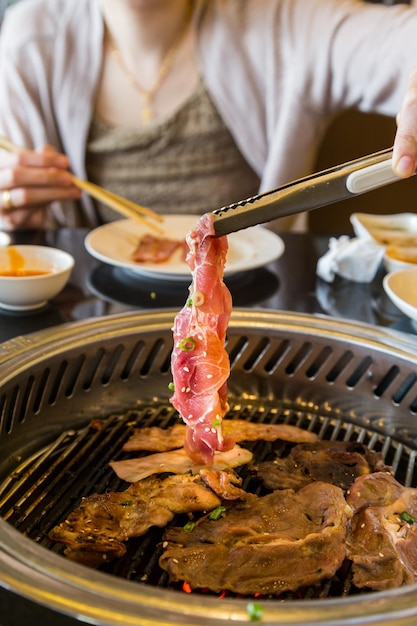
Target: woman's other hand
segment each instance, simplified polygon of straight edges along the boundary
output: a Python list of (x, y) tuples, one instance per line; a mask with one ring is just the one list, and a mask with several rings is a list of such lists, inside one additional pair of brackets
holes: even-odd
[(44, 222), (44, 209), (53, 201), (81, 198), (81, 191), (72, 184), (71, 175), (68, 170), (69, 162), (66, 156), (57, 152), (52, 146), (45, 146), (38, 151), (24, 150), (17, 152), (10, 152), (0, 151), (0, 225), (5, 230), (42, 227)]
[(397, 131), (394, 143), (393, 158), (393, 167), (396, 174), (402, 178), (406, 178), (414, 174), (417, 170), (417, 65), (411, 74), (407, 91), (403, 104), (397, 118)]

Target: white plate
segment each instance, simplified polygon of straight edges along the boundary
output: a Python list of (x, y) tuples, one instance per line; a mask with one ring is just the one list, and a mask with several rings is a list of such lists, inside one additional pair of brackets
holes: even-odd
[(406, 269), (393, 272), (386, 275), (383, 280), (383, 288), (391, 300), (397, 307), (401, 311), (408, 317), (415, 322), (417, 322), (417, 269)]
[(384, 245), (417, 246), (417, 214), (411, 213), (404, 213), (388, 215), (382, 215), (359, 213), (355, 213), (351, 215), (350, 219), (355, 235), (358, 237), (373, 239), (379, 244)]
[[(181, 259), (181, 251), (175, 252), (168, 261), (161, 263), (138, 263), (131, 260), (140, 238), (147, 233), (156, 233), (150, 228), (134, 220), (124, 219), (108, 223), (95, 229), (88, 234), (85, 240), (85, 246), (89, 253), (99, 260), (114, 266), (122, 267), (137, 274), (163, 280), (190, 280), (191, 271), (188, 265)], [(256, 226), (228, 235), (229, 247), (226, 263), (225, 272), (226, 276), (263, 266), (281, 256), (284, 250), (284, 244), (281, 238), (272, 232), (261, 226)], [(183, 240), (188, 232), (196, 226), (200, 216), (194, 215), (170, 215), (165, 217), (162, 227), (164, 231), (161, 235), (176, 240)]]

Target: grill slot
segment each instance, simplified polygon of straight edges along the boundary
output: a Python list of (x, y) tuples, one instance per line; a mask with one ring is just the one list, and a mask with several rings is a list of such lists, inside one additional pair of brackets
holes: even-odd
[[(351, 351), (346, 351), (339, 359), (326, 375), (326, 380), (332, 383), (336, 381), (346, 369), (351, 362), (353, 356)], [(362, 368), (363, 370), (363, 364), (361, 364)]]
[(396, 366), (392, 366), (388, 371), (383, 379), (375, 389), (374, 393), (376, 397), (381, 397), (390, 387), (397, 378), (399, 374), (399, 368)]
[(395, 404), (399, 405), (414, 386), (417, 380), (417, 374), (410, 374), (405, 380), (392, 395), (392, 399)]
[(325, 346), (319, 353), (316, 357), (312, 364), (310, 364), (306, 372), (306, 376), (310, 379), (314, 379), (318, 373), (325, 365), (332, 353), (332, 349), (328, 346)]
[(285, 370), (288, 375), (293, 375), (305, 362), (313, 350), (313, 347), (311, 343), (305, 343), (300, 349), (291, 361), (286, 367)]

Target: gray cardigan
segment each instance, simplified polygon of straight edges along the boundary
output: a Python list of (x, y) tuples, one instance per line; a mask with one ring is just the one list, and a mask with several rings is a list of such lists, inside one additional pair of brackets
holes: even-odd
[[(261, 178), (261, 192), (309, 173), (326, 126), (334, 114), (349, 107), (395, 116), (400, 108), (412, 67), (417, 63), (417, 11), (406, 6), (388, 7), (363, 3), (358, 0), (194, 0), (196, 7), (194, 23), (199, 70), (213, 100), (243, 155)], [(23, 0), (7, 10), (0, 39), (0, 132), (22, 146), (35, 147), (50, 144), (69, 156), (73, 173), (85, 178), (85, 146), (92, 115), (92, 108), (101, 65), (103, 24), (98, 0)], [(95, 215), (88, 198), (83, 198), (82, 210), (76, 203), (54, 203), (49, 211), (48, 224), (95, 226)]]

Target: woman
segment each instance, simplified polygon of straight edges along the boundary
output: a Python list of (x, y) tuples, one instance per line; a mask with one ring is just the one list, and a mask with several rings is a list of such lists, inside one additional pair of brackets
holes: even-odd
[[(348, 107), (394, 115), (401, 110), (394, 154), (395, 171), (405, 178), (417, 169), (417, 61), (417, 10), (404, 6), (390, 8), (348, 0), (114, 0), (23, 0), (7, 12), (0, 39), (0, 132), (27, 150), (17, 154), (0, 152), (0, 212), (4, 228), (77, 225), (93, 226), (116, 217), (83, 196), (71, 183), (69, 171), (162, 212), (204, 212), (310, 173), (317, 148), (330, 117)], [(281, 228), (302, 227), (302, 216), (282, 220)]]

